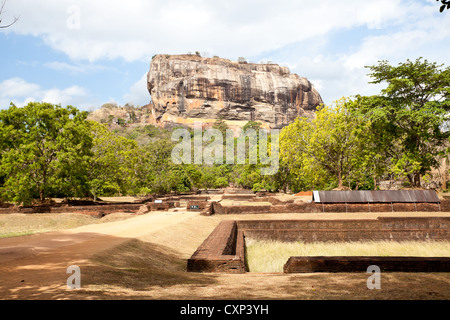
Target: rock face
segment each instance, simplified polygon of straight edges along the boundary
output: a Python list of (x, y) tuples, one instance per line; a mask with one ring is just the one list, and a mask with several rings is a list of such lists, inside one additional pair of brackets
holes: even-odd
[(149, 108), (151, 106), (135, 107), (132, 105), (127, 104), (124, 106), (119, 106), (114, 103), (106, 103), (100, 108), (94, 111), (89, 114), (88, 119), (91, 120), (107, 124), (114, 128), (118, 126), (139, 127), (144, 126), (148, 124), (154, 124), (155, 120)]
[(234, 62), (220, 58), (203, 58), (196, 55), (156, 55), (152, 60), (150, 70), (148, 74), (148, 87), (152, 100), (150, 107), (157, 124), (166, 127), (177, 125), (186, 125), (190, 126), (195, 122), (202, 122), (206, 124), (211, 124), (218, 119), (223, 119), (232, 128), (241, 127), (249, 121), (258, 121), (266, 128), (281, 128), (289, 124), (299, 116), (312, 116), (318, 105), (322, 103), (321, 97), (308, 80), (290, 72), (288, 68), (273, 64), (255, 64), (243, 62)]

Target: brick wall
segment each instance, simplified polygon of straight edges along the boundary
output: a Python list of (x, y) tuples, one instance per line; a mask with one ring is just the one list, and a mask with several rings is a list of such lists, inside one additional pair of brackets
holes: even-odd
[(213, 202), (213, 207), (212, 214), (249, 214), (272, 213), (300, 213), (343, 212), (450, 212), (450, 200), (442, 200), (441, 204), (435, 203), (404, 203), (354, 204), (325, 204), (312, 202), (294, 203), (287, 203), (274, 199), (272, 205), (251, 205), (241, 206), (237, 205), (229, 206), (223, 206), (217, 202)]
[(101, 217), (111, 213), (122, 212), (127, 212), (134, 213), (139, 211), (141, 204), (106, 204), (102, 205), (76, 206), (32, 206), (17, 207), (15, 206), (8, 208), (4, 209), (0, 209), (0, 213), (8, 214), (13, 213), (24, 213), (28, 214), (45, 213), (78, 213)]
[(446, 257), (373, 257), (363, 256), (355, 257), (345, 256), (343, 257), (291, 257), (284, 266), (284, 273), (301, 273), (324, 272), (366, 272), (369, 266), (375, 265), (379, 267), (382, 272), (450, 272), (450, 258)]
[[(237, 225), (235, 221), (222, 221), (188, 260), (187, 266), (187, 270), (191, 272), (215, 272), (238, 273), (244, 273), (246, 270), (244, 253), (245, 249), (244, 242), (243, 233), (237, 231)], [(239, 244), (239, 248), (235, 247)]]
[(187, 204), (187, 205), (186, 209), (190, 211), (201, 211), (207, 208), (208, 204), (208, 201), (196, 200), (189, 200)]
[[(245, 238), (266, 239), (282, 241), (293, 241), (316, 242), (339, 241), (343, 242), (367, 240), (422, 241), (430, 239), (450, 241), (450, 217), (381, 217), (377, 219), (304, 220), (240, 220), (236, 221), (226, 220), (220, 223), (196, 251), (188, 261), (188, 271), (203, 272), (243, 273), (247, 271), (245, 263)], [(342, 259), (342, 263), (336, 262), (337, 258), (329, 260), (332, 262), (319, 262), (320, 267), (313, 267), (318, 264), (309, 260), (293, 259), (285, 272), (302, 272), (298, 270), (328, 270), (328, 272), (336, 272), (349, 269), (344, 269), (346, 260)], [(422, 262), (418, 260), (406, 261), (404, 270), (426, 270), (428, 262)], [(440, 259), (435, 265), (443, 264)], [(357, 260), (355, 264), (366, 262)], [(447, 260), (445, 270), (449, 269)], [(431, 271), (441, 270), (437, 267)], [(388, 261), (386, 260), (377, 260), (373, 261)], [(332, 265), (334, 269), (330, 269)]]
[(243, 231), (247, 237), (266, 240), (315, 242), (313, 241), (349, 241), (372, 240), (393, 240), (397, 241), (412, 240), (450, 240), (450, 218), (440, 217), (420, 217), (414, 218), (381, 217), (375, 220), (352, 220), (348, 219), (342, 220), (259, 220), (237, 221), (239, 230)]

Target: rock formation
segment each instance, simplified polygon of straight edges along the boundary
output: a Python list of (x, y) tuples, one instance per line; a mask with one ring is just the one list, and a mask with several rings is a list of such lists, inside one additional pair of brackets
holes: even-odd
[(288, 68), (273, 64), (257, 64), (242, 62), (235, 62), (217, 57), (213, 58), (205, 58), (195, 55), (156, 55), (152, 60), (150, 70), (148, 74), (148, 88), (152, 101), (149, 106), (157, 124), (166, 127), (181, 125), (191, 126), (194, 122), (202, 122), (210, 125), (218, 119), (222, 119), (232, 128), (242, 127), (249, 121), (255, 121), (260, 122), (264, 128), (281, 128), (289, 124), (299, 116), (311, 116), (323, 100), (307, 79), (291, 73)]
[(151, 112), (149, 105), (141, 107), (134, 107), (133, 105), (127, 104), (124, 106), (119, 106), (115, 103), (106, 103), (99, 109), (92, 111), (89, 115), (87, 119), (110, 125), (112, 128), (116, 128), (117, 126), (138, 127), (144, 126), (148, 124), (155, 124), (155, 120)]

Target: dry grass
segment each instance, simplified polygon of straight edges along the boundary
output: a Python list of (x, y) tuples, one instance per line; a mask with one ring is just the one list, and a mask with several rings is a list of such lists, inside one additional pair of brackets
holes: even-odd
[(101, 219), (87, 215), (76, 213), (62, 213), (60, 214), (0, 214), (0, 238), (14, 237), (46, 232), (76, 228), (85, 225), (109, 222), (126, 219), (132, 216), (130, 213), (116, 213), (108, 215)]
[(319, 242), (311, 243), (274, 241), (246, 239), (247, 259), (250, 272), (283, 272), (283, 266), (291, 256), (407, 256), (430, 257), (450, 257), (450, 241), (408, 241), (404, 242), (386, 241), (343, 242)]

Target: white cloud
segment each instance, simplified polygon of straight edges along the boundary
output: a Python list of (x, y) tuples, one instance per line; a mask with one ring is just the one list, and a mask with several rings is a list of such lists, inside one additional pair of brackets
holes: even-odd
[(422, 47), (428, 43), (431, 34), (423, 30), (407, 30), (409, 31), (399, 32), (394, 34), (372, 37), (365, 39), (360, 49), (356, 52), (348, 57), (344, 63), (349, 70), (360, 69), (367, 65), (372, 64), (384, 57), (404, 57), (406, 53), (417, 52), (416, 49)]
[(43, 89), (40, 85), (28, 82), (21, 78), (12, 78), (0, 82), (0, 108), (7, 108), (11, 102), (17, 106), (21, 107), (31, 102), (42, 102), (42, 101), (54, 104), (68, 105), (72, 105), (81, 109), (87, 108), (91, 105), (87, 102), (89, 97), (88, 93), (86, 89), (76, 85), (62, 89), (55, 88), (47, 89)]
[(43, 96), (42, 101), (49, 102), (49, 103), (65, 105), (72, 104), (76, 101), (78, 101), (82, 98), (87, 96), (87, 91), (83, 88), (79, 86), (73, 86), (63, 89), (52, 89), (40, 91)]
[[(111, 0), (44, 0), (38, 1), (17, 0), (8, 2), (8, 12), (20, 16), (20, 21), (4, 32), (38, 36), (50, 47), (67, 55), (73, 62), (49, 62), (46, 67), (75, 74), (97, 71), (99, 67), (95, 62), (104, 59), (142, 60), (148, 62), (154, 53), (183, 53), (199, 51), (232, 59), (242, 56), (249, 58), (268, 53), (266, 60), (289, 66), (292, 72), (308, 77), (323, 96), (326, 103), (353, 94), (373, 94), (379, 92), (380, 87), (368, 84), (367, 69), (363, 66), (376, 64), (378, 60), (386, 59), (394, 63), (423, 56), (432, 61), (449, 64), (450, 40), (450, 20), (447, 13), (439, 14), (439, 6), (435, 0), (384, 0), (370, 1), (348, 0), (337, 1), (333, 0), (312, 1), (302, 0), (221, 0), (214, 1), (202, 0), (131, 0), (127, 1)], [(16, 89), (19, 99), (37, 98), (67, 101), (71, 99), (83, 102), (88, 95), (86, 90), (80, 87), (61, 89), (41, 89), (38, 84), (23, 82), (20, 88), (7, 87), (10, 95)], [(145, 75), (131, 86), (128, 93), (123, 96), (110, 98), (141, 105), (147, 103), (148, 97)], [(350, 43), (346, 49), (338, 52), (329, 43), (330, 38), (341, 31), (347, 31), (350, 35), (357, 28), (360, 33), (352, 39), (344, 39), (343, 47)], [(290, 54), (278, 55), (298, 43), (308, 45), (304, 50), (299, 44)], [(371, 30), (370, 37), (360, 34)], [(22, 91), (32, 93), (22, 96)], [(8, 86), (4, 80), (0, 85)], [(80, 62), (86, 59), (92, 63)], [(110, 97), (116, 93), (106, 93)], [(0, 97), (4, 101), (3, 92)]]
[(100, 65), (89, 64), (77, 63), (70, 63), (58, 61), (53, 61), (51, 62), (45, 63), (44, 66), (53, 70), (60, 71), (68, 72), (68, 73), (73, 75), (91, 73), (98, 71), (106, 70), (107, 68)]
[(30, 93), (34, 93), (40, 90), (40, 86), (32, 83), (28, 83), (24, 80), (20, 78), (11, 78), (4, 81), (0, 83), (0, 98), (3, 99), (10, 97), (24, 97), (30, 94)]
[(145, 73), (136, 83), (132, 85), (128, 93), (123, 96), (125, 103), (130, 103), (136, 106), (142, 106), (148, 104), (150, 101), (150, 95), (147, 88), (147, 73)]
[(400, 0), (359, 1), (355, 0), (336, 1), (332, 0), (316, 1), (277, 1), (261, 0), (257, 1), (227, 0), (216, 1), (198, 0), (188, 2), (179, 0), (155, 1), (140, 0), (120, 1), (101, 0), (93, 1), (83, 0), (77, 1), (75, 6), (79, 7), (79, 28), (70, 28), (73, 18), (74, 1), (70, 0), (51, 0), (35, 1), (17, 0), (8, 4), (10, 11), (20, 13), (20, 22), (10, 32), (40, 36), (54, 49), (62, 51), (74, 59), (86, 59), (93, 61), (104, 58), (122, 58), (128, 61), (147, 59), (154, 53), (184, 53), (188, 51), (205, 51), (231, 58), (242, 56), (252, 56), (265, 51), (276, 49), (291, 43), (322, 36), (331, 30), (366, 25), (371, 28), (380, 27), (389, 22), (403, 20), (405, 15)]
[[(399, 25), (378, 31), (373, 35), (363, 37), (359, 43), (341, 53), (326, 52), (326, 46), (311, 51), (307, 54), (298, 58), (295, 63), (298, 67), (292, 71), (302, 75), (308, 74), (311, 81), (322, 95), (326, 103), (330, 103), (344, 96), (348, 97), (356, 94), (371, 95), (380, 93), (385, 84), (370, 84), (371, 79), (367, 74), (371, 71), (365, 66), (377, 65), (379, 60), (388, 60), (391, 65), (423, 57), (430, 61), (450, 65), (450, 21), (447, 16), (440, 14), (434, 2), (428, 6), (409, 1), (404, 8), (404, 14), (408, 17)], [(374, 23), (378, 20), (374, 18)]]

